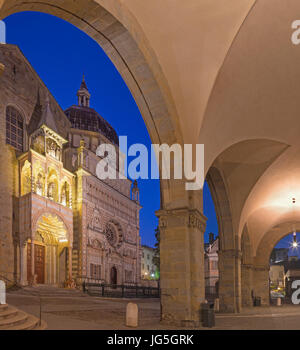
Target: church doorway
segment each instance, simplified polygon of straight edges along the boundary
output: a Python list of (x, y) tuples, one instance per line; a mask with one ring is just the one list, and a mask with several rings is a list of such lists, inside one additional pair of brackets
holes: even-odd
[[(45, 271), (45, 246), (34, 244), (34, 273), (36, 276), (36, 281), (39, 285), (44, 283)], [(32, 275), (32, 270), (31, 266), (32, 258), (32, 248), (31, 250), (32, 245), (28, 243), (27, 252), (27, 279), (30, 280)]]
[(112, 285), (116, 285), (117, 283), (117, 270), (115, 266), (113, 266), (111, 270), (111, 283)]
[(71, 257), (72, 253), (66, 229), (64, 224), (58, 216), (50, 214), (45, 214), (40, 217), (37, 223), (37, 228), (33, 243), (30, 240), (27, 245), (27, 279), (29, 283), (46, 284), (64, 286), (64, 284), (68, 279), (72, 270)]
[[(36, 281), (39, 285), (44, 283), (45, 271), (44, 272), (45, 266), (45, 247), (41, 245), (35, 244), (34, 245), (34, 263), (35, 269)], [(31, 272), (31, 246), (29, 243), (27, 251), (27, 255), (28, 267), (27, 266), (28, 272), (28, 277), (30, 280)]]

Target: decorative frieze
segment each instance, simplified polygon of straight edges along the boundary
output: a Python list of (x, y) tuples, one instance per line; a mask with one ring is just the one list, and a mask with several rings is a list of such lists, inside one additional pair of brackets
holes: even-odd
[(191, 210), (183, 208), (185, 209), (164, 210), (160, 210), (155, 213), (159, 219), (159, 228), (164, 229), (172, 227), (177, 227), (184, 226), (199, 230), (204, 233), (206, 225), (206, 219), (204, 215), (197, 210)]

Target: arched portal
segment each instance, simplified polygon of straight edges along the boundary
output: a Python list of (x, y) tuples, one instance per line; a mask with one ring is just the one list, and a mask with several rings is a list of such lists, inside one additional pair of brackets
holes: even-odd
[(71, 270), (72, 268), (70, 259), (71, 253), (71, 242), (70, 233), (63, 221), (59, 216), (53, 213), (43, 213), (37, 221), (33, 239), (28, 241), (27, 246), (27, 279), (28, 283), (47, 284), (62, 286), (71, 276)]
[(111, 269), (111, 273), (110, 277), (111, 283), (112, 285), (116, 285), (117, 283), (117, 270), (115, 266), (114, 265)]

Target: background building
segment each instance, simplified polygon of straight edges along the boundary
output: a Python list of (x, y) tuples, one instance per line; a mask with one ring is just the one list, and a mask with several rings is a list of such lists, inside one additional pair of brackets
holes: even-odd
[(206, 298), (208, 299), (217, 295), (218, 291), (219, 272), (218, 263), (219, 237), (214, 237), (214, 233), (209, 233), (209, 243), (205, 244), (204, 262), (205, 270), (205, 286)]
[(269, 274), (270, 280), (270, 284), (271, 290), (273, 289), (277, 290), (279, 288), (284, 288), (285, 286), (285, 272), (284, 265), (282, 262), (278, 262), (280, 263), (277, 263), (270, 265), (270, 270)]
[(141, 269), (141, 274), (143, 279), (156, 279), (157, 275), (156, 274), (157, 268), (155, 264), (153, 263), (153, 259), (155, 255), (155, 249), (151, 247), (144, 245), (142, 245), (142, 250)]
[(288, 259), (288, 255), (289, 249), (287, 248), (274, 248), (272, 251), (270, 259), (271, 264), (272, 263), (274, 263), (282, 261), (287, 261)]

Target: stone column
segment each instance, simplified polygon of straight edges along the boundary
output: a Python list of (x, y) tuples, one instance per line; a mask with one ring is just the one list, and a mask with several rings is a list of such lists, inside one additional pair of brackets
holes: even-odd
[(260, 266), (256, 265), (254, 266), (253, 275), (253, 282), (254, 296), (262, 298), (261, 299), (261, 304), (264, 305), (269, 305), (270, 301), (269, 290), (269, 266)]
[(69, 279), (72, 279), (72, 248), (71, 246), (69, 247), (68, 248), (69, 264)]
[(204, 241), (203, 236), (205, 229), (206, 219), (202, 213), (195, 209), (184, 209), (161, 210), (156, 213), (159, 218), (160, 236), (160, 264), (161, 286), (162, 322), (179, 326), (180, 327), (187, 327), (198, 326), (200, 323), (199, 313), (200, 309), (200, 305), (205, 299), (204, 274)]
[(27, 277), (27, 249), (26, 242), (21, 242), (20, 245), (20, 283), (23, 287), (24, 286), (28, 284)]
[(252, 281), (253, 265), (249, 264), (242, 264), (241, 269), (241, 285), (242, 303), (242, 307), (252, 307), (253, 305), (252, 292), (253, 288)]
[(220, 250), (218, 254), (219, 256), (219, 290), (220, 308), (220, 312), (226, 312), (233, 313), (241, 311), (241, 251), (234, 249), (230, 249), (226, 250)]
[(58, 278), (57, 276), (59, 275), (58, 272), (58, 251), (58, 246), (54, 246), (52, 247), (52, 251), (53, 269), (53, 282), (54, 284), (58, 284), (59, 283)]

